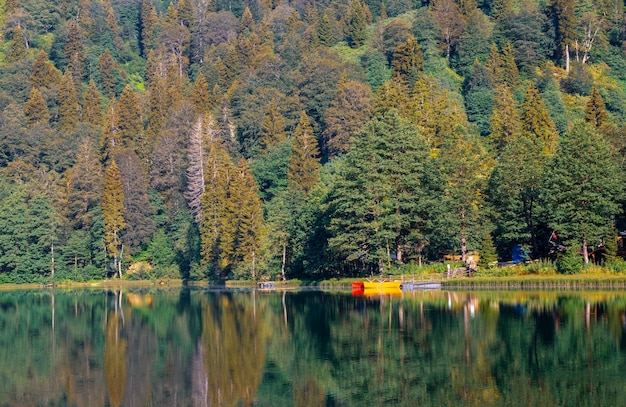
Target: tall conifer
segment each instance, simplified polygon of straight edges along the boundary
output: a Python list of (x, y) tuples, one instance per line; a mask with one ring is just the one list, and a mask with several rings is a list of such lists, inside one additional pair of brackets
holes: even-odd
[(604, 124), (606, 124), (608, 117), (603, 99), (598, 90), (594, 87), (591, 92), (588, 102), (585, 109), (585, 120), (589, 123), (596, 128), (600, 128)]
[(34, 124), (47, 124), (50, 118), (50, 114), (48, 108), (44, 99), (41, 93), (37, 87), (32, 87), (29, 97), (24, 107), (24, 113), (27, 123), (31, 125)]
[(72, 74), (70, 71), (66, 71), (61, 81), (59, 89), (59, 126), (61, 130), (68, 132), (72, 130), (77, 124), (80, 118), (80, 106), (78, 102), (78, 97)]
[(549, 112), (536, 87), (531, 83), (528, 87), (524, 100), (521, 107), (521, 114), (522, 130), (537, 137), (544, 145), (546, 152), (553, 154), (556, 150), (559, 136), (555, 125), (550, 116)]
[(126, 226), (123, 215), (124, 211), (124, 196), (121, 175), (116, 163), (112, 160), (110, 166), (107, 168), (103, 195), (102, 200), (102, 215), (104, 223), (104, 239), (108, 256), (113, 258), (114, 264), (114, 269), (120, 279), (122, 278), (123, 243), (121, 235)]
[(318, 143), (313, 131), (309, 118), (305, 112), (301, 112), (300, 119), (293, 135), (293, 143), (292, 156), (289, 162), (288, 181), (290, 186), (298, 188), (308, 193), (319, 180), (320, 174), (319, 152)]
[(85, 92), (82, 111), (82, 121), (94, 125), (98, 126), (102, 125), (103, 116), (102, 111), (102, 98), (93, 80), (92, 79), (89, 83)]

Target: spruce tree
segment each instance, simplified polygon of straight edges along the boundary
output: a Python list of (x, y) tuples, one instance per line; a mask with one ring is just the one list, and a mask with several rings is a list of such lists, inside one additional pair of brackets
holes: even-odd
[(536, 87), (531, 83), (528, 87), (524, 100), (521, 107), (521, 116), (522, 130), (534, 136), (543, 143), (546, 152), (552, 154), (556, 151), (559, 135), (547, 109)]
[(266, 151), (270, 148), (286, 140), (287, 137), (286, 132), (286, 121), (281, 113), (278, 105), (273, 98), (268, 105), (261, 127), (259, 138), (259, 147), (262, 151)]
[(33, 63), (32, 69), (29, 78), (29, 82), (36, 87), (46, 87), (51, 88), (57, 85), (61, 79), (61, 74), (50, 61), (45, 51), (41, 50), (37, 55)]
[(104, 239), (108, 256), (113, 258), (114, 264), (114, 270), (120, 279), (122, 278), (123, 245), (122, 234), (126, 226), (124, 218), (124, 196), (121, 175), (115, 160), (111, 160), (111, 163), (107, 169), (105, 179), (104, 191), (102, 199), (102, 214), (104, 225)]
[(247, 162), (242, 158), (238, 164), (237, 169), (230, 188), (230, 197), (236, 209), (237, 224), (236, 239), (235, 258), (239, 266), (243, 266), (250, 271), (253, 280), (258, 279), (257, 270), (262, 240), (265, 232), (262, 204), (258, 194), (258, 187)]
[(116, 64), (108, 48), (104, 52), (98, 59), (97, 68), (100, 73), (100, 78), (99, 82), (103, 95), (110, 99), (116, 96), (117, 88), (117, 81), (115, 75)]
[(506, 84), (508, 84), (511, 89), (515, 89), (519, 85), (520, 81), (519, 72), (515, 59), (513, 46), (511, 42), (507, 42), (502, 49), (502, 59), (503, 79)]
[(64, 49), (64, 54), (67, 65), (66, 69), (70, 70), (74, 76), (76, 82), (81, 82), (84, 72), (85, 50), (84, 41), (81, 30), (78, 24), (75, 20), (70, 20), (68, 24), (67, 33), (67, 37)]
[(136, 95), (128, 84), (124, 88), (117, 104), (118, 119), (118, 126), (120, 134), (120, 139), (124, 146), (132, 148), (138, 153), (141, 158), (146, 158), (148, 153), (146, 150), (141, 113), (141, 109)]
[(623, 175), (611, 155), (611, 148), (589, 123), (577, 122), (572, 126), (570, 131), (564, 135), (562, 143), (550, 162), (544, 194), (546, 207), (551, 209), (548, 213), (550, 227), (555, 230), (564, 243), (574, 250), (582, 250), (585, 263), (589, 261), (588, 245), (594, 245), (608, 235), (607, 226), (614, 222), (616, 215), (621, 211), (619, 201), (623, 195)]
[(517, 103), (509, 87), (505, 84), (501, 84), (496, 89), (493, 112), (491, 119), (491, 132), (488, 139), (494, 149), (498, 154), (506, 146), (521, 129), (521, 124), (519, 112), (516, 105)]
[(59, 89), (59, 128), (63, 131), (68, 132), (75, 128), (80, 118), (80, 106), (78, 102), (78, 97), (72, 74), (68, 71), (66, 71), (61, 81)]
[(32, 87), (29, 97), (24, 107), (24, 114), (28, 125), (39, 124), (47, 124), (50, 119), (50, 114), (48, 108), (44, 99), (41, 93), (37, 87)]
[(333, 25), (328, 11), (326, 9), (320, 19), (317, 27), (316, 34), (316, 38), (319, 45), (330, 47), (335, 44), (335, 38)]
[(201, 114), (210, 110), (213, 108), (212, 99), (209, 91), (208, 84), (204, 75), (200, 72), (195, 80), (194, 85), (192, 91), (191, 99), (194, 106), (197, 112)]
[(346, 37), (349, 45), (353, 48), (357, 48), (364, 44), (367, 36), (366, 28), (371, 21), (371, 14), (367, 5), (360, 0), (352, 0), (348, 14), (346, 30)]
[(103, 107), (101, 96), (93, 80), (91, 80), (88, 85), (84, 96), (82, 112), (82, 121), (97, 126), (102, 125), (103, 115), (102, 111)]
[(594, 87), (591, 92), (590, 96), (585, 109), (585, 120), (589, 123), (596, 128), (600, 128), (607, 123), (608, 115), (606, 111), (604, 102), (602, 97), (596, 88)]
[(397, 46), (393, 53), (391, 64), (393, 68), (393, 72), (410, 87), (416, 82), (420, 73), (422, 72), (424, 59), (421, 49), (417, 40), (414, 36), (410, 36), (405, 42)]
[(13, 29), (12, 38), (9, 44), (9, 48), (6, 55), (7, 60), (9, 63), (13, 63), (18, 62), (24, 59), (28, 55), (25, 39), (24, 33), (19, 25)]
[(293, 143), (292, 156), (289, 162), (288, 181), (290, 187), (298, 188), (308, 193), (319, 180), (320, 174), (319, 152), (318, 143), (313, 131), (309, 118), (304, 111), (301, 113), (299, 122), (295, 129), (293, 136)]
[(502, 58), (497, 46), (495, 43), (492, 43), (485, 64), (485, 66), (490, 75), (492, 83), (496, 86), (500, 84), (504, 81), (504, 71)]

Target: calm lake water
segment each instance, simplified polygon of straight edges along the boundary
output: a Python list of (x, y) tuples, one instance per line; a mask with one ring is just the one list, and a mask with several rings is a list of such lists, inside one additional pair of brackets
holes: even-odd
[(44, 291), (0, 291), (0, 406), (431, 406), (578, 405), (609, 406), (626, 405), (626, 292), (418, 291), (397, 296), (353, 296), (351, 292), (294, 291), (282, 292), (189, 290), (125, 290)]

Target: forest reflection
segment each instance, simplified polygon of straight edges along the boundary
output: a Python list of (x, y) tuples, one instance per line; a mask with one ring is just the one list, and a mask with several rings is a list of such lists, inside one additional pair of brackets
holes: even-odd
[(392, 297), (383, 295), (359, 297), (340, 291), (292, 291), (286, 292), (183, 290), (122, 290), (46, 291), (0, 291), (0, 406), (121, 406), (154, 405), (193, 406), (347, 406), (374, 405), (405, 406), (416, 405), (581, 405), (626, 405), (626, 298), (625, 291), (586, 292), (566, 291), (415, 291)]

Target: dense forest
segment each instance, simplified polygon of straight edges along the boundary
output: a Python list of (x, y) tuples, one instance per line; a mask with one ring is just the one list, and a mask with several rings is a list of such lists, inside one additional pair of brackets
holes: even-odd
[(605, 246), (608, 260), (618, 252), (615, 238), (625, 226), (624, 165), (626, 150), (626, 9), (622, 0), (433, 0), (320, 0), (98, 0), (2, 0), (0, 22), (4, 30), (0, 48), (0, 282), (40, 281), (51, 276), (82, 281), (106, 277), (214, 279), (310, 278), (367, 275), (399, 265), (440, 259), (443, 253), (483, 252), (509, 261), (515, 249), (532, 259), (555, 258), (561, 251), (580, 255), (580, 263), (589, 261), (597, 247)]

